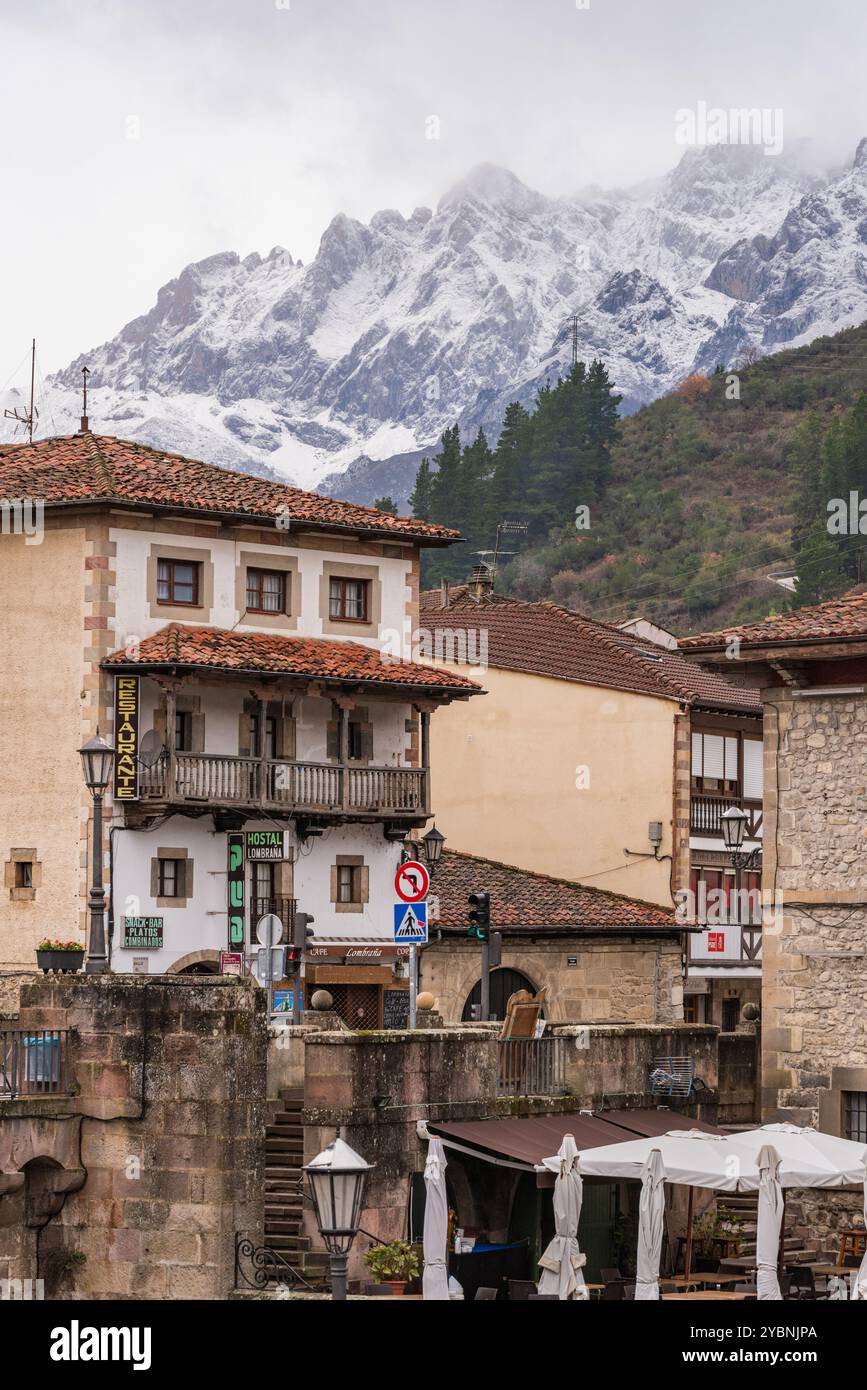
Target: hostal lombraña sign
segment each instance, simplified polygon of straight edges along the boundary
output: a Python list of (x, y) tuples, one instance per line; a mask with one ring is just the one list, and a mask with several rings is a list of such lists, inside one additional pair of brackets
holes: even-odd
[(246, 831), (246, 858), (251, 861), (283, 861), (287, 859), (286, 833), (278, 830)]
[(142, 916), (136, 917), (124, 916), (122, 920), (122, 944), (124, 949), (160, 949), (163, 945), (163, 933), (164, 919), (160, 917)]
[(139, 678), (116, 676), (115, 681), (114, 743), (116, 754), (114, 776), (114, 800), (132, 800), (138, 798), (138, 756), (139, 692)]

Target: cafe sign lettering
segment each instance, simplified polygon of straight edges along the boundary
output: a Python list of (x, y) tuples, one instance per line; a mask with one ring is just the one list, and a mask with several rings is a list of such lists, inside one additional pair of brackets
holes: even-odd
[(121, 801), (139, 799), (138, 777), (139, 676), (116, 676), (115, 683), (114, 747), (116, 753), (114, 775), (114, 799)]
[(124, 949), (160, 949), (163, 945), (163, 935), (164, 921), (163, 917), (143, 916), (123, 916), (122, 921), (122, 945)]

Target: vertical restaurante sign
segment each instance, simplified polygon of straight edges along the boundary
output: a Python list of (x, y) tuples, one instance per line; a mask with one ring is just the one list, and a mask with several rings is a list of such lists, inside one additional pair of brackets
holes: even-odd
[(116, 754), (114, 780), (114, 800), (129, 800), (138, 799), (138, 736), (139, 714), (139, 676), (115, 676), (115, 687), (114, 741)]
[(228, 854), (227, 876), (228, 944), (230, 951), (243, 947), (245, 942), (244, 891), (245, 873), (245, 838), (242, 832), (231, 832), (227, 834)]

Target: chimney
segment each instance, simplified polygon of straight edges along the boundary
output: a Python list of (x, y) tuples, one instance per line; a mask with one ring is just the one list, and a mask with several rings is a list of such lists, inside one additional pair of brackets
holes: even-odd
[(450, 600), (450, 591), (449, 580), (444, 577), (441, 581), (441, 609), (448, 609)]
[(494, 573), (489, 565), (482, 563), (473, 567), (468, 582), (468, 586), (471, 593), (477, 600), (486, 597), (493, 591)]

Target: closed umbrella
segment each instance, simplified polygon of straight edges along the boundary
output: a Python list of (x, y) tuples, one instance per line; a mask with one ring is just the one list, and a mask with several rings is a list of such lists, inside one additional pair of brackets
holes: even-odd
[[(555, 1294), (561, 1299), (587, 1300), (589, 1296), (582, 1271), (586, 1258), (580, 1251), (577, 1236), (583, 1197), (583, 1184), (578, 1167), (578, 1151), (573, 1135), (566, 1134), (556, 1157), (558, 1167), (553, 1199), (555, 1235), (539, 1261), (542, 1273), (538, 1286), (539, 1294)], [(546, 1160), (546, 1166), (552, 1165), (552, 1160)]]
[[(867, 1299), (867, 1250), (866, 1248), (859, 1270), (855, 1280), (852, 1295), (852, 1299)], [(863, 1188), (864, 1194), (864, 1213), (865, 1229), (867, 1229), (867, 1165), (865, 1171)]]
[(642, 1177), (642, 1188), (639, 1206), (639, 1218), (636, 1284), (634, 1297), (636, 1301), (651, 1301), (659, 1299), (658, 1278), (664, 1222), (664, 1188), (665, 1172), (661, 1153), (658, 1148), (652, 1150), (647, 1159)]
[(430, 1301), (449, 1301), (447, 1262), (448, 1210), (445, 1177), (447, 1163), (441, 1138), (434, 1137), (430, 1139), (424, 1174), (426, 1197), (423, 1231), (423, 1299)]
[(758, 1199), (757, 1254), (757, 1301), (781, 1301), (782, 1295), (778, 1278), (779, 1242), (784, 1209), (782, 1188), (779, 1179), (780, 1156), (771, 1144), (764, 1144), (760, 1150), (757, 1160), (760, 1175)]

